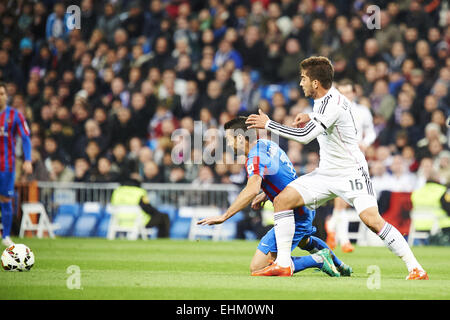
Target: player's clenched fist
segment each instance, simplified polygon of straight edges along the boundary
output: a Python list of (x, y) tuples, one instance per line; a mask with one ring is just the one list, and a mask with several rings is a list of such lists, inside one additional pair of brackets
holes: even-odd
[(263, 192), (260, 193), (260, 194), (255, 197), (251, 204), (251, 208), (255, 210), (257, 210), (261, 208), (264, 204), (267, 199), (267, 195)]
[(270, 120), (268, 116), (260, 109), (258, 110), (259, 114), (253, 114), (249, 116), (245, 122), (249, 129), (254, 128), (260, 129), (264, 129), (267, 122)]
[(29, 174), (31, 174), (33, 171), (32, 162), (30, 161), (24, 161), (23, 166), (24, 173)]
[(300, 113), (296, 116), (296, 117), (292, 125), (295, 127), (300, 127), (311, 120), (308, 114)]

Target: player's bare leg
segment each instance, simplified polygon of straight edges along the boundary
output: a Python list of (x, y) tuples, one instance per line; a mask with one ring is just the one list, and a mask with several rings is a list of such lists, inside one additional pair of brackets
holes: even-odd
[(263, 269), (258, 275), (271, 275), (288, 276), (292, 275), (294, 269), (291, 257), (291, 251), (292, 241), (295, 231), (295, 223), (293, 209), (304, 205), (304, 200), (294, 188), (288, 186), (280, 193), (276, 196), (273, 202), (274, 208), (274, 227), (277, 244), (277, 257), (275, 262)]
[(396, 255), (402, 259), (405, 263), (409, 273), (407, 280), (428, 280), (428, 276), (426, 272), (418, 262), (405, 239), (395, 227), (385, 221), (380, 215), (377, 207), (369, 207), (361, 212), (360, 215), (361, 220), (374, 232), (380, 237), (388, 248)]
[(260, 270), (268, 266), (276, 259), (277, 255), (277, 253), (273, 252), (269, 252), (266, 254), (261, 251), (261, 250), (257, 249), (254, 255), (250, 264), (250, 272), (252, 273), (256, 271)]

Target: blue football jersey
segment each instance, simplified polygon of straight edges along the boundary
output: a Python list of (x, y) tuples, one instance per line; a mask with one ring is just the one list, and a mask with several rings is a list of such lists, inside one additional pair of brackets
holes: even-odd
[[(259, 139), (254, 147), (249, 152), (246, 162), (246, 167), (248, 178), (256, 174), (262, 177), (262, 182), (261, 187), (271, 201), (291, 182), (298, 178), (294, 167), (284, 151), (275, 143), (269, 140)], [(305, 206), (294, 211), (300, 213), (295, 215), (296, 219), (305, 211), (310, 211)]]

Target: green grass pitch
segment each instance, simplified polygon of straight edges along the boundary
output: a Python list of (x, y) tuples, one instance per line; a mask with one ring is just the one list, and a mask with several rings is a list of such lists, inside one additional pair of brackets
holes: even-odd
[[(296, 274), (290, 278), (266, 277), (250, 277), (249, 264), (257, 245), (256, 241), (215, 242), (207, 240), (194, 241), (160, 240), (138, 241), (95, 239), (61, 238), (55, 239), (15, 238), (16, 243), (25, 243), (35, 252), (36, 262), (30, 272), (14, 272), (0, 271), (0, 299), (107, 299), (210, 300), (272, 300), (285, 299), (290, 300), (321, 299), (450, 299), (450, 247), (414, 247), (413, 251), (430, 276), (430, 281), (405, 281), (407, 273), (403, 262), (384, 247), (356, 247), (355, 252), (343, 254), (338, 247), (335, 251), (342, 260), (353, 267), (354, 272), (351, 278), (331, 278), (321, 272), (311, 269)], [(375, 275), (370, 276), (367, 268), (372, 265), (379, 266), (379, 289), (370, 285)], [(68, 266), (79, 266), (79, 276), (68, 272)], [(80, 289), (69, 289), (67, 285), (76, 287), (76, 279), (80, 280)], [(295, 249), (292, 255), (306, 255), (301, 250)]]

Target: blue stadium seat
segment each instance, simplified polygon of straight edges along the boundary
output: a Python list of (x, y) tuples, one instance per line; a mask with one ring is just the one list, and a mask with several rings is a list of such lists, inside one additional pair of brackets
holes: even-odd
[(110, 204), (105, 205), (102, 209), (102, 217), (104, 217), (108, 215), (111, 215), (111, 209), (112, 205)]
[(256, 240), (258, 239), (256, 234), (253, 231), (247, 230), (244, 231), (245, 237), (245, 239), (248, 240)]
[(178, 210), (175, 206), (167, 204), (162, 204), (164, 205), (157, 206), (156, 209), (163, 213), (169, 214), (168, 215), (171, 222), (175, 221), (178, 215)]
[(95, 236), (100, 237), (106, 238), (108, 231), (111, 215), (109, 214), (104, 214), (102, 218), (100, 220), (98, 224), (97, 228), (95, 232)]
[(74, 226), (74, 236), (79, 237), (87, 237), (94, 236), (95, 230), (100, 220), (103, 213), (101, 204), (98, 202), (85, 202), (81, 207), (81, 213)]
[(289, 99), (289, 92), (293, 86), (292, 84), (284, 84), (283, 86), (282, 84), (282, 88), (281, 91), (283, 95), (287, 102)]
[(60, 204), (56, 212), (56, 215), (53, 220), (53, 223), (59, 225), (59, 229), (55, 230), (55, 235), (62, 236), (71, 236), (73, 233), (73, 228), (77, 219), (79, 215), (80, 210), (80, 206), (77, 202), (72, 204)]
[(230, 219), (223, 223), (221, 232), (222, 234), (222, 239), (225, 240), (231, 240), (236, 238), (237, 230), (237, 223), (229, 220), (232, 220)]
[(99, 215), (90, 214), (86, 214), (81, 216), (80, 216), (75, 223), (73, 235), (77, 237), (89, 237), (94, 235), (94, 232), (100, 217)]
[(62, 214), (57, 214), (53, 220), (53, 223), (58, 225), (60, 227), (54, 231), (55, 235), (60, 236), (71, 236), (72, 234), (73, 226), (76, 220), (76, 218), (74, 215), (70, 214), (60, 213)]
[(100, 202), (87, 202), (82, 204), (80, 212), (81, 215), (91, 214), (101, 216), (103, 213), (103, 208)]
[(229, 222), (235, 222), (235, 223), (243, 219), (244, 217), (244, 213), (241, 211), (238, 212), (233, 216), (226, 221)]
[(261, 86), (260, 89), (261, 98), (266, 99), (270, 102), (271, 102), (272, 97), (275, 92), (282, 92), (283, 90), (283, 86), (278, 84), (269, 84), (271, 85)]
[(191, 220), (191, 218), (178, 217), (176, 220), (171, 223), (170, 234), (170, 238), (177, 239), (185, 239), (188, 237), (190, 228)]
[(80, 211), (80, 206), (78, 203), (75, 203), (71, 204), (60, 204), (57, 210), (57, 215), (62, 214), (67, 214), (72, 215), (76, 217), (79, 215)]

